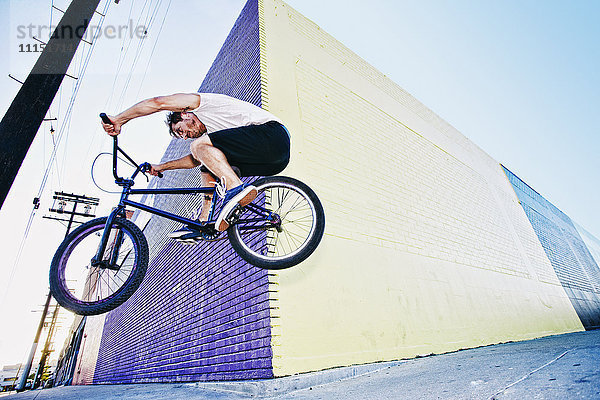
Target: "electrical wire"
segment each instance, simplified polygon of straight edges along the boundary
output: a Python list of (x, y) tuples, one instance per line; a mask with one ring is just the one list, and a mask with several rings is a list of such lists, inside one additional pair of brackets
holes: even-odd
[[(57, 141), (57, 147), (52, 153), (49, 163), (53, 163), (56, 156), (57, 150), (60, 145), (62, 138), (65, 133), (67, 125), (70, 123), (70, 119), (73, 109), (75, 100), (84, 78), (93, 50), (97, 42), (97, 38), (100, 32), (105, 17), (103, 15), (99, 24), (99, 28), (95, 33), (92, 43), (86, 55), (86, 59), (82, 68), (82, 72), (75, 84), (74, 90), (68, 105), (63, 122), (59, 130)], [(48, 178), (48, 169), (47, 169), (38, 193), (38, 197), (40, 198)], [(110, 4), (110, 0), (107, 0), (103, 14), (106, 15), (106, 12)]]
[[(151, 30), (163, 0), (158, 0), (151, 13), (149, 8), (144, 23), (145, 29), (145, 36), (138, 42), (138, 46), (125, 84), (120, 97), (120, 103), (118, 107), (121, 108), (127, 90), (131, 82), (135, 68), (139, 60), (148, 37), (148, 32), (152, 31)], [(162, 30), (162, 24), (155, 41), (153, 49), (155, 47)], [(145, 74), (140, 83), (140, 88), (145, 78)], [(167, 8), (167, 13), (170, 6), (170, 2)], [(146, 65), (146, 68), (149, 64), (149, 59)], [(163, 22), (164, 24), (164, 17)]]
[[(61, 178), (61, 172), (60, 174), (58, 163), (54, 163), (54, 168), (55, 166), (58, 181), (59, 187), (62, 187)], [(57, 145), (54, 135), (52, 135), (52, 138), (53, 150), (58, 150), (56, 149)]]
[[(119, 97), (119, 102), (117, 108), (122, 108), (126, 93), (128, 89), (136, 67), (145, 44), (155, 16), (159, 6), (162, 2), (162, 0), (158, 0), (151, 15), (150, 20), (148, 20), (148, 15), (150, 15), (150, 7), (149, 5), (148, 10), (144, 24), (145, 29), (144, 36), (139, 40), (133, 60), (123, 88)], [(141, 18), (141, 14), (139, 19), (138, 17), (138, 25)]]
[[(143, 47), (148, 39), (147, 36), (140, 38), (137, 45), (133, 46), (135, 36), (131, 33), (124, 36), (121, 42), (117, 66), (109, 96), (105, 104), (104, 109), (113, 108), (108, 106), (115, 97), (118, 77), (121, 70), (126, 64), (130, 65), (128, 74), (119, 95), (117, 99), (118, 104), (116, 108), (122, 107), (124, 101), (130, 85), (131, 80), (141, 56)], [(137, 26), (140, 26), (140, 22), (144, 21), (147, 32), (151, 31), (153, 24), (160, 12), (161, 0), (154, 4), (152, 0), (145, 0), (137, 17)], [(146, 78), (150, 63), (156, 48), (164, 26), (166, 18), (171, 6), (172, 0), (169, 0), (158, 32), (155, 39), (150, 56), (145, 62), (146, 66), (136, 94), (136, 98), (138, 97)], [(92, 149), (96, 144), (96, 139), (99, 135), (94, 135), (88, 146), (85, 159), (91, 159)], [(127, 62), (127, 53), (135, 47), (136, 49), (132, 63)], [(128, 21), (132, 21), (135, 0), (132, 0), (128, 16)], [(128, 35), (130, 40), (126, 42)], [(96, 132), (101, 129), (97, 127)]]
[[(106, 101), (104, 107), (105, 110), (110, 109), (109, 105), (110, 105), (114, 97), (120, 72), (125, 63), (126, 58), (134, 38), (133, 32), (129, 32), (129, 35), (123, 36), (120, 47), (116, 70), (114, 74), (114, 77), (109, 96)], [(129, 26), (133, 26), (132, 16), (134, 9), (135, 0), (132, 0), (129, 10), (128, 19), (132, 23), (128, 23)], [(148, 4), (148, 0), (145, 0), (137, 20), (136, 25), (137, 27)], [(95, 135), (88, 147), (86, 154), (86, 159), (89, 159), (92, 148), (94, 144), (96, 135)], [(119, 99), (119, 103), (122, 103), (123, 94)], [(127, 36), (129, 39), (125, 47)], [(97, 133), (99, 128), (95, 128)]]
[(7, 283), (5, 292), (0, 303), (0, 309), (4, 305), (12, 282), (22, 253), (24, 248), (25, 243), (33, 221), (36, 213), (35, 206), (29, 217), (26, 227), (24, 235), (19, 247), (13, 267), (11, 270)]
[(136, 94), (136, 98), (138, 98), (147, 74), (149, 68), (150, 62), (152, 59), (160, 36), (167, 16), (172, 2), (172, 0), (169, 0), (160, 28), (155, 41), (150, 55), (147, 62), (146, 63), (146, 67), (144, 71), (143, 76), (141, 80), (140, 85)]
[[(73, 110), (74, 102), (84, 77), (91, 54), (96, 44), (98, 35), (101, 29), (98, 29), (92, 41), (92, 45), (89, 47), (82, 73), (76, 83), (66, 113), (66, 117), (61, 125), (57, 139), (57, 143), (52, 152), (49, 160), (39, 189), (37, 198), (40, 198), (44, 190), (58, 150), (66, 126), (66, 122), (69, 120)], [(31, 213), (22, 239), (17, 252), (13, 266), (11, 270), (6, 288), (6, 292), (3, 296), (0, 306), (4, 305), (7, 295), (13, 280), (16, 269), (19, 264), (32, 223), (36, 214), (37, 208), (34, 206)], [(99, 25), (101, 28), (111, 0), (106, 0), (105, 5)]]
[[(64, 153), (61, 169), (56, 161), (57, 155), (64, 137), (68, 138), (70, 129), (74, 102), (80, 88), (99, 34), (110, 4), (110, 0), (106, 0), (99, 24), (86, 54), (81, 52), (78, 60), (77, 53), (74, 58), (73, 69), (78, 70), (79, 79), (73, 84), (71, 97), (66, 109), (64, 118), (56, 135), (52, 135), (53, 149), (49, 158), (40, 186), (37, 197), (40, 198), (46, 186), (51, 170), (55, 168), (59, 185), (61, 186), (61, 171), (63, 174), (66, 164), (66, 150), (63, 149)], [(156, 19), (162, 0), (158, 0), (153, 6), (151, 1), (145, 0), (137, 21), (138, 27), (140, 21), (144, 19), (146, 31), (143, 37), (139, 40), (129, 72), (119, 98), (119, 104), (123, 103), (125, 95), (130, 85), (134, 70), (138, 63), (148, 35)], [(0, 304), (4, 304), (9, 289), (24, 249), (27, 238), (36, 215), (36, 208), (34, 207), (31, 213), (12, 268), (4, 296)], [(137, 94), (138, 96), (147, 75), (149, 62), (152, 58), (163, 29), (172, 1), (170, 0), (168, 4), (150, 54)], [(125, 37), (122, 42), (118, 66), (110, 96), (107, 101), (107, 105), (113, 97), (118, 75), (125, 62), (126, 57), (133, 41), (133, 35), (131, 35), (126, 49), (123, 53)], [(93, 169), (97, 159), (102, 155), (111, 153), (100, 153), (94, 160), (92, 167), (92, 179), (94, 184), (99, 190), (111, 194), (120, 193), (105, 190), (98, 185), (93, 175)], [(60, 115), (62, 104), (63, 85), (61, 85), (59, 94), (57, 115)], [(133, 0), (128, 17), (131, 18), (135, 0)], [(52, 25), (53, 13), (53, 7), (51, 7), (50, 16), (50, 26)], [(119, 157), (120, 161), (129, 162)], [(54, 6), (54, 0), (50, 4)], [(144, 11), (147, 11), (143, 19)]]
[[(133, 34), (130, 33), (130, 37), (124, 53), (123, 50), (125, 39), (123, 40), (117, 65), (117, 69), (115, 73), (115, 76), (111, 90), (111, 94), (108, 99), (105, 105), (105, 109), (109, 107), (107, 106), (111, 103), (116, 86), (116, 83), (118, 79), (120, 71), (123, 65), (128, 52), (132, 42), (133, 42)], [(145, 0), (141, 12), (143, 12), (149, 0)], [(131, 21), (131, 16), (133, 8), (133, 1), (132, 3), (129, 14), (129, 18)], [(141, 16), (141, 14), (136, 23), (138, 27)]]

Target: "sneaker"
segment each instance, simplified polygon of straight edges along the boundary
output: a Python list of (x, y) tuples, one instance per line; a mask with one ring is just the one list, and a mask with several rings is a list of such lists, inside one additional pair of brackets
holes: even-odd
[(244, 207), (255, 199), (258, 193), (256, 187), (248, 184), (243, 184), (226, 191), (223, 201), (224, 206), (215, 223), (215, 226), (218, 231), (224, 231), (229, 227), (229, 223), (226, 220), (238, 205)]

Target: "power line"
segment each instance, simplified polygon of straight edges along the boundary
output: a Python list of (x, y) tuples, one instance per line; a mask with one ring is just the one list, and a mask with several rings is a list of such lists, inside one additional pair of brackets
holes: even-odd
[[(136, 14), (137, 28), (139, 28), (142, 20), (146, 29), (143, 37), (134, 34), (134, 30), (130, 31), (128, 35), (124, 35), (120, 43), (119, 54), (111, 88), (103, 109), (121, 108), (127, 94), (134, 74), (136, 71), (136, 67), (141, 59), (142, 51), (148, 38), (148, 32), (150, 32), (155, 21), (160, 13), (162, 0), (156, 2), (145, 0), (141, 8), (136, 13), (135, 6), (135, 0), (132, 0), (129, 9), (127, 19), (129, 28), (133, 28), (133, 24), (132, 15)], [(164, 26), (165, 20), (170, 8), (172, 0), (170, 0), (165, 11), (158, 33), (154, 42), (150, 56), (147, 60), (143, 75), (136, 96), (137, 98), (145, 80), (150, 62), (152, 58)], [(94, 135), (89, 144), (86, 153), (85, 160), (91, 160), (94, 156), (91, 151), (96, 145), (99, 135)], [(124, 77), (123, 84), (120, 88), (118, 84), (120, 71), (126, 66), (129, 72)], [(132, 58), (128, 56), (135, 47), (135, 52)], [(95, 128), (95, 133), (100, 130), (99, 125)], [(114, 102), (116, 107), (108, 106)], [(117, 98), (116, 93), (120, 93)]]
[[(133, 60), (123, 88), (119, 97), (119, 102), (117, 106), (118, 109), (122, 108), (126, 93), (131, 81), (135, 68), (140, 56), (145, 43), (152, 20), (152, 17), (150, 20), (150, 24), (148, 24), (148, 17), (146, 17), (145, 23), (144, 25), (145, 29), (144, 36), (139, 40)], [(153, 15), (162, 1), (163, 0), (158, 0), (156, 5), (152, 14)], [(145, 11), (142, 9), (140, 16), (138, 19), (138, 25), (139, 27), (139, 22), (142, 17), (141, 15)], [(148, 8), (147, 15), (150, 13), (151, 4)]]
[[(80, 195), (69, 194), (61, 192), (56, 192), (54, 196), (55, 203), (50, 211), (59, 214), (63, 214), (70, 215), (69, 222), (66, 230), (65, 237), (67, 237), (74, 222), (77, 223), (74, 217), (79, 216), (90, 218), (95, 217), (91, 212), (99, 203), (99, 199)], [(46, 301), (28, 359), (24, 367), (23, 373), (17, 385), (16, 390), (21, 391), (24, 389), (33, 361), (39, 340), (47, 315), (52, 296), (49, 291)], [(44, 367), (48, 354), (48, 347), (51, 337), (49, 336), (42, 354), (37, 372), (31, 389), (35, 389), (36, 385), (40, 378), (39, 374), (43, 372)], [(77, 213), (77, 207), (80, 203), (86, 205), (85, 209), (86, 213)], [(66, 210), (66, 206), (71, 202), (73, 205), (72, 211)], [(58, 219), (55, 217), (44, 217), (51, 219)]]
[[(51, 170), (66, 127), (72, 113), (74, 102), (84, 77), (91, 55), (96, 44), (98, 35), (101, 30), (98, 28), (93, 39), (93, 43), (89, 48), (86, 57), (84, 66), (81, 71), (81, 74), (75, 84), (71, 98), (68, 105), (66, 113), (60, 128), (56, 143), (53, 149), (38, 191), (37, 199), (41, 198), (44, 190)], [(34, 204), (15, 259), (1, 304), (4, 304), (15, 274), (16, 269), (18, 265), (35, 216), (38, 205)], [(107, 0), (103, 12), (105, 16), (111, 1)], [(99, 28), (101, 28), (105, 18), (103, 15), (100, 20)]]
[[(123, 50), (124, 40), (123, 40), (120, 53), (119, 59), (115, 76), (111, 90), (111, 93), (104, 107), (107, 108), (112, 100), (114, 92), (116, 87), (116, 83), (118, 79), (120, 71), (123, 65), (128, 52), (132, 42), (133, 42), (133, 35), (131, 32), (129, 35), (129, 40), (126, 48), (124, 53)], [(145, 0), (139, 17), (135, 25), (138, 27), (141, 16), (141, 14), (145, 8), (148, 1), (149, 0)], [(129, 20), (131, 17), (133, 6), (133, 1), (130, 9)]]
[[(70, 121), (71, 116), (75, 100), (84, 78), (86, 70), (94, 48), (97, 42), (97, 38), (100, 32), (105, 17), (101, 17), (99, 28), (96, 32), (92, 42), (93, 43), (88, 50), (82, 71), (80, 76), (76, 83), (70, 100), (61, 126), (59, 130), (56, 147), (52, 153), (49, 163), (53, 163), (56, 156), (57, 150), (60, 145), (63, 136), (66, 130), (67, 125)], [(41, 197), (42, 191), (44, 190), (48, 177), (49, 168), (47, 168), (38, 193), (38, 197)], [(104, 10), (105, 15), (111, 0), (107, 0)]]
[(172, 0), (169, 0), (162, 22), (151, 52), (150, 56), (146, 65), (143, 76), (141, 80), (140, 85), (136, 94), (136, 98), (139, 97), (140, 92), (143, 86), (149, 66), (155, 50), (165, 22), (167, 16), (172, 2)]

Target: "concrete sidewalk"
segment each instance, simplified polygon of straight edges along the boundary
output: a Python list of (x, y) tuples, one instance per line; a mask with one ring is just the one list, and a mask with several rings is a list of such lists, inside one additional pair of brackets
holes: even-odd
[(6, 395), (2, 400), (49, 399), (77, 400), (82, 399), (246, 399), (251, 398), (312, 399), (446, 399), (600, 399), (600, 330), (549, 337), (530, 341), (502, 344), (412, 360), (334, 369), (315, 373), (262, 381), (180, 384), (152, 384), (61, 387)]

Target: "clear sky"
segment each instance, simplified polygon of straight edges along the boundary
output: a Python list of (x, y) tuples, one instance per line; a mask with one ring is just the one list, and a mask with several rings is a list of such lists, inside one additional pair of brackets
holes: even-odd
[[(422, 0), (416, 1), (292, 0), (287, 2), (393, 80), (521, 178), (594, 235), (600, 237), (599, 189), (600, 107), (600, 26), (597, 22), (600, 1), (522, 1)], [(0, 240), (3, 256), (0, 265), (0, 366), (24, 361), (36, 329), (39, 311), (47, 293), (49, 260), (64, 234), (64, 225), (40, 218), (51, 205), (51, 192), (58, 190), (91, 196), (103, 195), (90, 182), (90, 164), (98, 152), (108, 150), (111, 142), (99, 129), (97, 114), (102, 111), (116, 112), (138, 100), (159, 94), (196, 90), (244, 4), (244, 0), (198, 1), (173, 0), (159, 33), (169, 0), (123, 0), (117, 5), (111, 2), (104, 26), (139, 25), (150, 21), (155, 4), (159, 6), (134, 66), (139, 39), (99, 37), (66, 132), (19, 263), (15, 266), (15, 257), (53, 145), (48, 122), (41, 128), (8, 198), (0, 212)], [(19, 26), (50, 24), (51, 1), (0, 0), (1, 68), (0, 112), (4, 113), (20, 86), (8, 74), (24, 80), (36, 57), (18, 52), (19, 44), (35, 42), (18, 38)], [(123, 147), (140, 160), (157, 161), (169, 140), (159, 115), (129, 123), (122, 139)], [(52, 116), (64, 114), (75, 82), (66, 78), (60, 97), (52, 107)], [(80, 54), (69, 71), (78, 77), (83, 64)], [(102, 166), (96, 174), (105, 187), (112, 188)], [(66, 9), (69, 0), (53, 0), (57, 8)], [(103, 198), (100, 216), (114, 201)], [(53, 124), (56, 139), (62, 120)], [(122, 97), (130, 70), (134, 71)], [(53, 24), (61, 13), (52, 12)]]

